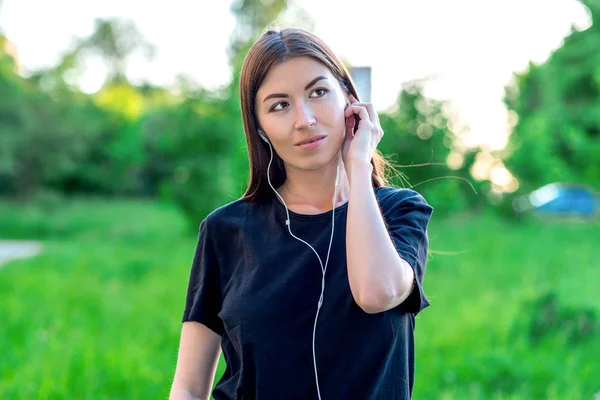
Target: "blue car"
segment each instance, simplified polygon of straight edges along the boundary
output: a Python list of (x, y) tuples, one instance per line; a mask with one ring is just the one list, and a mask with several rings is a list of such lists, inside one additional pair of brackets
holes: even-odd
[(528, 195), (517, 198), (513, 204), (515, 211), (520, 212), (531, 211), (537, 215), (550, 217), (573, 216), (588, 218), (592, 218), (596, 216), (600, 207), (600, 196), (595, 191), (588, 187), (581, 185), (565, 183), (553, 183), (544, 186), (534, 191)]

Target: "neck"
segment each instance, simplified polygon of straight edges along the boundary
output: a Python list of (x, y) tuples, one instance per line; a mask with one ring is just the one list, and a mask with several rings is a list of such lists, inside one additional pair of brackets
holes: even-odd
[[(293, 207), (306, 212), (324, 212), (332, 209), (332, 201), (334, 196), (336, 175), (338, 161), (337, 156), (330, 164), (320, 170), (310, 171), (300, 170), (286, 166), (286, 181), (277, 189), (278, 193), (282, 196), (288, 206)], [(337, 194), (336, 193), (335, 206), (337, 207), (347, 202), (349, 195), (349, 181), (342, 161), (340, 165)]]

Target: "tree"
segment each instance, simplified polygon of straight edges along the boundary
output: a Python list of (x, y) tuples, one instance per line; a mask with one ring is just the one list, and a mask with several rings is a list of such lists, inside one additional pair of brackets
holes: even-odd
[(588, 7), (593, 21), (592, 26), (583, 31), (573, 31), (564, 41), (563, 45), (551, 55), (547, 61), (539, 65), (530, 64), (528, 70), (521, 74), (515, 74), (513, 82), (507, 86), (505, 100), (507, 106), (518, 118), (505, 153), (505, 164), (519, 180), (521, 189), (527, 191), (550, 182), (569, 181), (597, 186), (600, 179), (600, 129), (600, 53), (600, 0), (582, 0), (583, 4)]
[(241, 62), (250, 46), (258, 37), (264, 28), (276, 20), (279, 16), (287, 7), (287, 0), (272, 0), (268, 1), (256, 0), (235, 0), (231, 6), (231, 11), (236, 18), (237, 22), (235, 29), (230, 40), (229, 55), (234, 68), (239, 65), (241, 68)]
[(243, 193), (248, 174), (248, 162), (239, 101), (239, 72), (246, 52), (264, 28), (279, 16), (286, 6), (286, 0), (276, 0), (269, 2), (254, 0), (236, 0), (232, 6), (232, 11), (238, 22), (230, 42), (229, 53), (233, 76), (230, 84), (225, 88), (212, 92), (201, 90), (185, 90), (184, 100), (174, 106), (151, 110), (144, 117), (142, 127), (149, 155), (159, 162), (148, 169), (150, 180), (165, 178), (160, 189), (162, 194), (173, 200), (186, 214), (193, 229), (197, 229), (199, 221), (217, 207), (238, 198)]
[(90, 141), (101, 128), (104, 118), (102, 114), (85, 95), (66, 91), (59, 96), (54, 96), (40, 89), (36, 79), (25, 80), (18, 75), (6, 58), (0, 57), (0, 132), (0, 176), (3, 192), (15, 194), (24, 200), (29, 199), (43, 187), (49, 187), (80, 168)]
[(394, 177), (393, 182), (398, 187), (413, 187), (425, 196), (428, 201), (438, 209), (437, 214), (448, 213), (461, 210), (480, 201), (471, 188), (469, 169), (472, 163), (472, 155), (462, 153), (463, 163), (454, 170), (449, 167), (447, 160), (452, 151), (463, 153), (456, 146), (456, 134), (449, 129), (450, 116), (445, 113), (444, 102), (427, 98), (422, 92), (426, 80), (415, 80), (404, 85), (398, 97), (397, 103), (393, 109), (380, 115), (380, 121), (385, 134), (380, 144), (379, 148), (385, 156), (398, 166), (401, 175)]
[[(81, 93), (73, 80), (69, 79), (79, 67), (81, 48), (74, 48), (65, 53), (57, 66), (34, 72), (27, 80), (17, 74), (12, 60), (3, 53), (4, 46), (0, 46), (0, 137), (0, 179), (4, 193), (15, 194), (26, 201), (42, 190), (50, 189), (62, 192), (138, 193), (140, 186), (135, 175), (140, 164), (143, 144), (136, 129), (140, 111), (131, 113), (133, 101), (140, 97), (135, 89), (123, 81), (105, 85), (102, 91), (94, 96)], [(113, 37), (116, 42), (122, 42), (121, 38)]]
[(82, 40), (77, 44), (77, 49), (79, 53), (96, 55), (101, 57), (108, 67), (108, 83), (112, 83), (126, 81), (125, 68), (127, 59), (134, 53), (140, 51), (149, 59), (153, 58), (155, 54), (155, 46), (146, 41), (135, 25), (132, 21), (116, 18), (111, 19), (96, 19), (94, 30), (90, 37)]

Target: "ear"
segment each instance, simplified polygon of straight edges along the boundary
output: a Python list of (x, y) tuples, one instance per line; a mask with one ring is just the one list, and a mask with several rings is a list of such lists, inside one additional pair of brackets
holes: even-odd
[(357, 97), (352, 94), (348, 89), (348, 91), (344, 91), (346, 106), (346, 107), (350, 105), (351, 103), (350, 96)]
[(258, 128), (258, 133), (261, 139), (267, 143), (270, 144), (269, 140), (265, 133), (262, 129)]
[(344, 110), (350, 105), (349, 94), (347, 91), (345, 91), (343, 92), (344, 96), (342, 99), (342, 100), (344, 103)]

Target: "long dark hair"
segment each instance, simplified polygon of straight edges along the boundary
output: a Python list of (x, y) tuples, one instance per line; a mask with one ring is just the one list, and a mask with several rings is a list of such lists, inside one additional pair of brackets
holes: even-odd
[[(255, 100), (257, 92), (271, 68), (294, 57), (308, 56), (325, 65), (338, 80), (343, 90), (359, 99), (357, 91), (349, 73), (340, 60), (324, 42), (312, 33), (296, 28), (287, 28), (279, 30), (270, 29), (261, 36), (251, 48), (244, 59), (240, 77), (240, 91), (242, 115), (249, 157), (250, 173), (250, 180), (245, 193), (242, 198), (252, 201), (266, 198), (272, 191), (268, 183), (266, 173), (270, 157), (270, 151), (267, 144), (261, 140), (258, 134), (258, 124), (255, 106)], [(374, 188), (389, 185), (386, 173), (389, 164), (377, 149), (372, 159), (372, 183)], [(276, 189), (286, 181), (286, 174), (284, 162), (274, 150), (274, 159), (271, 168), (271, 182)]]

